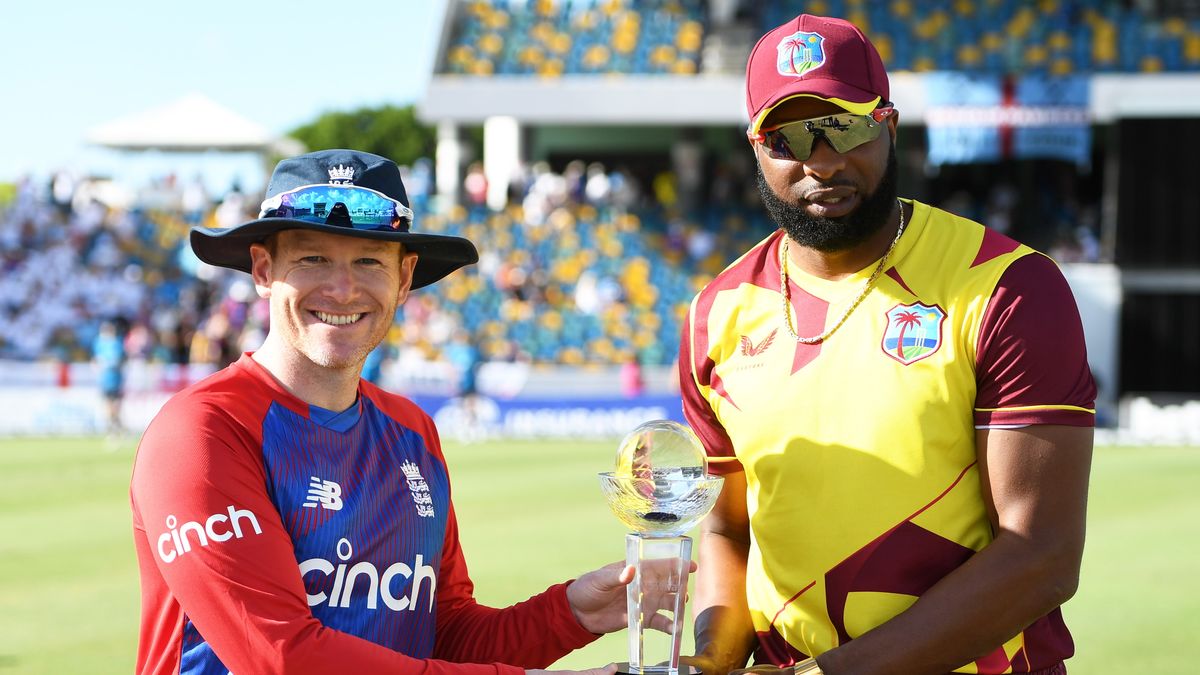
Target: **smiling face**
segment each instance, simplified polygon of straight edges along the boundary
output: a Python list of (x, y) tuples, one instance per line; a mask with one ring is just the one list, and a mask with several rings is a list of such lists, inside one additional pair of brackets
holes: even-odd
[[(809, 158), (802, 160), (772, 158), (761, 144), (752, 140), (759, 167), (759, 188), (766, 208), (791, 239), (801, 245), (825, 252), (848, 250), (866, 241), (886, 225), (896, 204), (897, 174), (894, 151), (897, 114), (893, 113), (884, 119), (885, 131), (873, 140), (842, 153), (837, 152), (827, 141), (819, 139), (814, 142)], [(764, 127), (771, 128), (790, 122), (843, 113), (843, 109), (831, 103), (810, 97), (799, 97), (781, 104), (764, 122)]]
[(396, 309), (407, 298), (417, 254), (404, 252), (400, 243), (300, 230), (285, 230), (276, 235), (272, 246), (255, 245), (251, 246), (252, 274), (260, 295), (270, 299), (271, 326), (264, 350), (272, 350), (292, 369), (304, 371), (313, 366), (330, 369), (360, 369), (368, 353), (382, 341), (392, 323)]

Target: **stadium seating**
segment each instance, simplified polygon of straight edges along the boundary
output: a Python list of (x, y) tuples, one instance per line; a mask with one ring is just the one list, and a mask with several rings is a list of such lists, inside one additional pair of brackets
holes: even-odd
[[(865, 0), (781, 0), (752, 4), (758, 35), (802, 12), (846, 17), (864, 29), (876, 44), (889, 70), (917, 72), (939, 70), (1003, 73), (1171, 72), (1200, 70), (1200, 21), (1146, 13), (1141, 4), (1109, 0), (896, 0), (872, 2)], [(497, 0), (478, 0), (465, 4), (440, 71), (449, 74), (541, 76), (604, 74), (692, 74), (700, 72), (703, 41), (709, 28), (705, 4), (698, 0), (545, 0), (521, 4)]]
[[(712, 208), (703, 221), (650, 202), (628, 210), (606, 199), (591, 203), (575, 190), (534, 223), (518, 205), (497, 213), (482, 207), (457, 207), (444, 215), (423, 215), (416, 226), (424, 231), (452, 233), (472, 239), (483, 254), (481, 262), (412, 297), (402, 310), (389, 340), (397, 346), (427, 359), (440, 359), (455, 330), (463, 327), (476, 340), (485, 359), (564, 364), (622, 364), (636, 356), (644, 365), (668, 365), (676, 358), (682, 316), (698, 287), (729, 262), (726, 256), (745, 249), (770, 231), (760, 210), (729, 205)], [(244, 349), (255, 349), (266, 325), (265, 308), (241, 274), (198, 266), (183, 237), (191, 220), (215, 224), (216, 209), (189, 215), (169, 207), (118, 209), (83, 198), (57, 205), (43, 188), (26, 183), (17, 199), (0, 213), (0, 256), (5, 273), (0, 282), (0, 359), (86, 361), (101, 321), (118, 318), (129, 327), (129, 354), (152, 362), (225, 364)]]
[(1192, 71), (1200, 69), (1200, 22), (1173, 17), (1157, 17), (1143, 11), (1140, 4), (1108, 0), (949, 0), (868, 2), (864, 0), (784, 0), (760, 4), (759, 27), (763, 32), (802, 12), (843, 16), (860, 26), (877, 45), (889, 70), (912, 71), (951, 70), (973, 72), (1008, 72), (1064, 74), (1096, 72), (1133, 72)]
[(479, 0), (466, 3), (445, 58), (444, 73), (475, 75), (532, 75), (552, 78), (563, 75), (634, 74), (690, 74), (697, 73), (704, 32), (703, 3), (699, 0), (644, 0), (564, 1), (539, 0), (523, 4)]
[[(525, 224), (519, 206), (495, 213), (482, 209), (457, 208), (445, 216), (427, 216), (420, 224), (421, 229), (470, 237), (484, 254), (481, 263), (447, 279), (438, 290), (441, 309), (455, 316), (457, 322), (477, 336), (484, 358), (501, 361), (519, 355), (537, 362), (569, 364), (620, 364), (635, 356), (646, 365), (668, 365), (676, 358), (682, 320), (690, 300), (701, 284), (731, 261), (713, 252), (699, 259), (686, 252), (686, 234), (704, 232), (716, 235), (711, 251), (742, 251), (771, 230), (764, 222), (755, 228), (745, 226), (755, 215), (734, 206), (712, 216), (712, 224), (681, 223), (683, 237), (669, 237), (673, 212), (656, 206), (625, 213), (608, 206), (570, 203), (558, 207), (542, 226)], [(418, 348), (428, 356), (436, 356), (439, 346), (424, 338), (423, 315), (404, 318), (396, 341)]]

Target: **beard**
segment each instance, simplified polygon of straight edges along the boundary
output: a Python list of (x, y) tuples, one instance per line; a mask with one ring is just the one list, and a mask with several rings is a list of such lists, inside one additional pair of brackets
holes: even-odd
[[(890, 148), (885, 172), (875, 189), (851, 213), (839, 218), (813, 217), (801, 207), (788, 204), (775, 194), (767, 184), (760, 168), (756, 162), (756, 177), (758, 189), (765, 208), (776, 223), (783, 228), (791, 240), (802, 246), (826, 253), (849, 250), (868, 240), (888, 223), (889, 216), (896, 203), (898, 171), (895, 154), (895, 147), (893, 143)], [(845, 184), (834, 182), (826, 185)]]

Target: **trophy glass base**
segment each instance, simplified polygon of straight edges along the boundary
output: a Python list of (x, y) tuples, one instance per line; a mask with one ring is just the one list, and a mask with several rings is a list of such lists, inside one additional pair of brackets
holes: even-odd
[[(616, 675), (672, 675), (668, 666), (653, 666), (644, 668), (639, 671), (632, 669), (628, 661), (616, 663)], [(692, 666), (680, 663), (677, 671), (678, 675), (700, 675), (700, 670)]]
[[(629, 662), (620, 665), (620, 672), (629, 675), (694, 675), (687, 665), (679, 663), (692, 542), (688, 536), (648, 536), (637, 534), (626, 534), (626, 563), (637, 568), (634, 578), (627, 588)], [(670, 621), (665, 631), (651, 629), (651, 619)]]

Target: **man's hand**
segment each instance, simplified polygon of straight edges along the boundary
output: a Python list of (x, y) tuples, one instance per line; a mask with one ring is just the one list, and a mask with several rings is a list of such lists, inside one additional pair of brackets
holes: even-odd
[(526, 675), (614, 675), (616, 672), (616, 664), (610, 664), (600, 668), (589, 669), (577, 671), (563, 670), (526, 670)]
[[(567, 586), (566, 592), (569, 604), (580, 625), (592, 633), (602, 634), (616, 631), (627, 626), (626, 586), (634, 580), (636, 567), (615, 562), (583, 575)], [(680, 592), (686, 593), (686, 576), (681, 580), (672, 572), (678, 561), (665, 559), (642, 562), (643, 611), (649, 619), (645, 622), (649, 627), (664, 632), (671, 632), (673, 620), (657, 612), (673, 608), (676, 596)], [(696, 570), (696, 563), (692, 560), (689, 564), (689, 573)]]
[(771, 665), (758, 665), (732, 671), (728, 675), (793, 675), (794, 671), (794, 667), (782, 667)]

